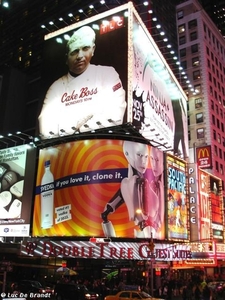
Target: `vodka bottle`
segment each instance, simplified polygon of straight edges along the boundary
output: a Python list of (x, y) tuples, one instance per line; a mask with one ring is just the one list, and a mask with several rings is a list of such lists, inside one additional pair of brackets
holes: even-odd
[(45, 162), (45, 171), (41, 181), (41, 227), (44, 228), (49, 228), (53, 226), (54, 208), (54, 178), (52, 173), (50, 169), (50, 160), (46, 161)]

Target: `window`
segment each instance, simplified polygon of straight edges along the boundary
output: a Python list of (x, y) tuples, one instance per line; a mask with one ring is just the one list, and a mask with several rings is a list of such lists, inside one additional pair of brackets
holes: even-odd
[(120, 294), (120, 298), (128, 298), (129, 300), (130, 296), (130, 293), (128, 292), (123, 292)]
[(218, 118), (217, 121), (217, 128), (220, 129), (220, 122)]
[(215, 141), (216, 139), (216, 132), (217, 131), (213, 130), (213, 137)]
[(197, 135), (197, 139), (200, 139), (204, 138), (204, 128), (198, 128), (196, 131)]
[[(209, 74), (209, 81), (212, 82), (212, 75), (209, 71), (208, 76)], [(212, 94), (211, 93), (211, 95), (212, 95)]]
[(188, 22), (188, 28), (191, 29), (197, 27), (197, 19), (194, 19)]
[(182, 61), (181, 66), (184, 67), (182, 68), (186, 70), (187, 68), (187, 61)]
[(190, 34), (190, 41), (196, 40), (197, 38), (197, 32), (196, 31), (191, 33)]
[(141, 299), (141, 297), (138, 293), (132, 292), (132, 298), (139, 299)]
[(212, 122), (214, 126), (216, 124), (215, 117), (216, 116), (212, 115)]
[(218, 146), (214, 145), (214, 150), (217, 157), (218, 154), (217, 147)]
[(185, 24), (181, 24), (183, 25), (179, 25), (178, 28), (178, 33), (180, 34), (185, 32)]
[(211, 68), (211, 64), (209, 59), (207, 59), (207, 62), (208, 68)]
[(206, 34), (207, 30), (206, 29), (207, 27), (205, 23), (203, 23), (204, 31)]
[(186, 43), (186, 39), (185, 36), (181, 36), (180, 38), (179, 36), (179, 45), (182, 45)]
[(183, 12), (183, 10), (179, 11), (177, 13), (177, 19), (182, 19), (184, 15)]
[(196, 123), (202, 123), (203, 121), (203, 113), (200, 113), (196, 114)]
[(199, 84), (195, 85), (194, 84), (194, 89), (196, 94), (199, 94), (201, 91), (201, 85)]
[(195, 44), (191, 46), (191, 52), (194, 53), (198, 52), (198, 44)]
[(218, 138), (217, 139), (218, 143), (221, 143), (221, 136), (218, 132)]
[(219, 166), (218, 168), (219, 165), (217, 161), (216, 162), (216, 171), (219, 171)]
[(188, 139), (190, 142), (191, 138), (191, 133), (189, 129), (188, 134)]
[(203, 103), (202, 104), (202, 99), (201, 98), (197, 98), (196, 100), (195, 98), (195, 108), (197, 109), (201, 108)]
[(197, 70), (193, 72), (193, 80), (196, 80), (201, 78), (200, 74), (200, 70)]
[(213, 89), (211, 85), (210, 88), (210, 95), (213, 96)]
[(180, 57), (185, 57), (186, 55), (186, 48), (182, 49), (180, 51)]
[(192, 66), (194, 67), (199, 66), (200, 63), (199, 58), (200, 57), (194, 57), (192, 60)]

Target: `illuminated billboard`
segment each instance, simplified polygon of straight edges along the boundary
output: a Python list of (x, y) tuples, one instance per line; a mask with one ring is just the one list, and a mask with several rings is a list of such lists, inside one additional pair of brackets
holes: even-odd
[(127, 59), (128, 45), (128, 17), (126, 17), (127, 5), (125, 9), (108, 11), (108, 12), (88, 19), (79, 23), (74, 24), (47, 36), (46, 37), (44, 53), (43, 74), (42, 79), (43, 87), (46, 92), (44, 95), (44, 101), (41, 112), (39, 116), (40, 134), (43, 139), (54, 138), (65, 135), (77, 134), (113, 126), (117, 126), (127, 122), (127, 83), (128, 63)]
[(36, 152), (35, 148), (26, 145), (23, 145), (0, 150), (0, 236), (7, 237), (7, 236), (14, 237), (18, 236), (25, 237), (30, 235), (30, 220), (31, 216), (32, 202), (35, 174)]
[(186, 97), (179, 84), (156, 45), (153, 39), (131, 3), (126, 4), (72, 25), (68, 26), (53, 33), (46, 35), (45, 39), (44, 64), (42, 80), (43, 84), (43, 105), (39, 117), (40, 134), (43, 139), (56, 138), (60, 136), (90, 132), (114, 126), (119, 126), (125, 124), (131, 124), (138, 134), (151, 141), (152, 145), (163, 150), (169, 150), (183, 158), (188, 157), (188, 141), (187, 120)]
[(143, 238), (150, 238), (152, 233), (155, 238), (161, 239), (165, 238), (165, 206), (164, 202), (163, 153), (157, 149), (148, 145), (131, 141), (95, 139), (79, 141), (62, 144), (40, 150), (37, 177), (32, 236), (73, 236)]
[(196, 164), (194, 163), (189, 163), (188, 166), (188, 174), (189, 202), (189, 215), (190, 235), (190, 240), (193, 241), (199, 241), (199, 232), (198, 223), (199, 207), (198, 186), (198, 168)]
[(212, 233), (214, 241), (220, 242), (224, 243), (224, 234), (223, 236), (224, 228), (224, 223), (223, 219), (224, 211), (223, 203), (222, 188), (222, 180), (219, 178), (210, 175), (210, 198), (212, 214)]
[(133, 123), (138, 130), (145, 138), (150, 140), (152, 144), (164, 150), (173, 150), (173, 153), (183, 158), (188, 157), (188, 142), (186, 97), (180, 86), (163, 57), (147, 29), (136, 12), (133, 17), (133, 105)]
[(202, 169), (208, 168), (212, 168), (212, 159), (211, 146), (209, 145), (205, 145), (207, 146), (204, 146), (196, 148), (196, 161), (198, 166)]
[(168, 225), (167, 223), (168, 230), (167, 228), (168, 239), (180, 239), (184, 240), (189, 238), (188, 233), (188, 209), (187, 186), (187, 177), (186, 162), (174, 156), (170, 155), (166, 155), (167, 173), (166, 177), (167, 181), (167, 215)]
[(210, 177), (209, 173), (203, 171), (203, 170), (199, 169), (198, 172), (199, 181), (198, 179), (199, 199), (199, 217), (198, 215), (199, 221), (199, 229), (198, 227), (199, 233), (199, 239), (201, 240), (205, 240), (210, 239), (211, 235), (211, 218), (212, 214), (211, 209), (211, 203), (209, 198), (210, 184)]

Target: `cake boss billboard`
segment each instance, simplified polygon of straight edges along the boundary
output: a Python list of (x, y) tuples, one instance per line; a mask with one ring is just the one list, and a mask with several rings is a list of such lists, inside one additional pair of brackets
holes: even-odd
[(42, 94), (43, 104), (40, 110), (39, 119), (40, 136), (44, 139), (57, 138), (61, 136), (93, 131), (115, 126), (121, 126), (128, 123), (132, 125), (135, 130), (154, 145), (162, 150), (169, 150), (183, 158), (188, 156), (186, 96), (177, 81), (138, 14), (130, 1), (129, 3), (103, 13), (46, 35), (43, 76), (42, 75), (43, 87)]
[(55, 138), (65, 135), (77, 134), (114, 126), (117, 126), (127, 122), (127, 83), (128, 63), (127, 59), (128, 45), (128, 18), (126, 14), (129, 8), (126, 6), (119, 9), (115, 9), (72, 25), (48, 35), (45, 38), (44, 58), (42, 79), (43, 85), (43, 103), (39, 117), (40, 136), (44, 139)]
[(36, 187), (32, 236), (72, 236), (146, 238), (150, 238), (152, 233), (155, 238), (161, 239), (165, 238), (165, 219), (163, 153), (157, 149), (148, 145), (131, 141), (95, 139), (79, 141), (62, 144), (40, 150)]
[(0, 150), (0, 236), (5, 237), (17, 237), (15, 236), (25, 237), (30, 236), (30, 224), (32, 205), (33, 190), (35, 182), (36, 149), (27, 145), (22, 145), (20, 146), (12, 147)]

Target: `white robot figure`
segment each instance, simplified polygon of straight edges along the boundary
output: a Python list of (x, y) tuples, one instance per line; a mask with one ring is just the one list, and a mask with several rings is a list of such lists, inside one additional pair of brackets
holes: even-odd
[(156, 181), (149, 182), (147, 178), (144, 177), (149, 161), (149, 155), (148, 146), (144, 144), (128, 141), (124, 141), (123, 148), (124, 154), (128, 162), (128, 176), (122, 180), (120, 189), (108, 203), (106, 204), (105, 209), (101, 215), (102, 219), (103, 219), (102, 226), (105, 236), (110, 237), (116, 237), (115, 231), (112, 223), (108, 219), (108, 215), (115, 212), (116, 209), (124, 203), (126, 204), (128, 211), (129, 219), (134, 221), (135, 225), (138, 225), (140, 230), (134, 230), (134, 236), (147, 238), (151, 237), (151, 233), (156, 238), (156, 233), (161, 226), (162, 223), (160, 209), (160, 200), (157, 192)]

